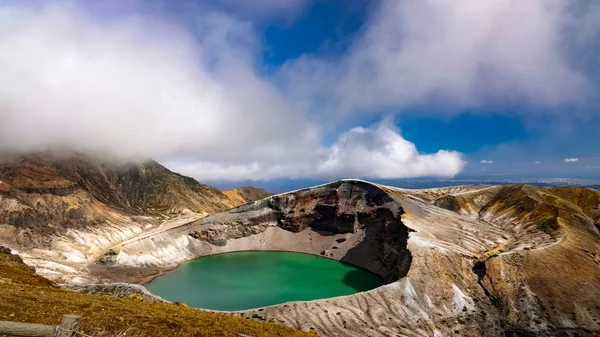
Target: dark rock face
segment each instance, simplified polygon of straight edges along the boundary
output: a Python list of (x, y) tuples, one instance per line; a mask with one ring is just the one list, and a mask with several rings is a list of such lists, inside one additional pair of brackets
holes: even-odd
[(362, 229), (365, 233), (365, 239), (348, 251), (342, 261), (350, 262), (354, 260), (369, 259), (377, 264), (377, 272), (385, 281), (390, 282), (396, 281), (407, 274), (411, 264), (412, 259), (410, 251), (406, 247), (409, 234), (409, 230), (401, 221), (402, 210), (400, 207), (395, 213), (392, 209), (385, 207), (379, 207), (370, 212), (362, 212), (358, 214), (358, 221)]
[(386, 207), (390, 207), (396, 212), (402, 208), (385, 193), (372, 185), (356, 181), (348, 182), (339, 181), (322, 187), (283, 196), (277, 196), (270, 199), (268, 206), (278, 214), (278, 220), (281, 228), (295, 232), (299, 232), (308, 228), (339, 234), (348, 233), (355, 233), (361, 222), (361, 218), (365, 219), (378, 208), (390, 203)]
[(237, 224), (226, 226), (219, 226), (203, 228), (197, 231), (193, 231), (189, 233), (192, 238), (210, 243), (217, 246), (225, 246), (228, 239), (236, 239), (260, 233), (265, 231), (267, 227), (266, 223), (261, 223), (250, 225), (245, 225), (242, 223), (235, 223)]
[[(410, 253), (407, 249), (408, 229), (401, 221), (402, 209), (399, 203), (393, 200), (389, 195), (373, 185), (359, 181), (339, 181), (327, 185), (284, 195), (271, 197), (227, 212), (209, 217), (200, 221), (196, 229), (190, 233), (193, 238), (209, 242), (216, 245), (225, 245), (227, 240), (251, 235), (266, 230), (269, 224), (278, 226), (282, 229), (297, 233), (310, 228), (326, 235), (364, 232), (365, 237), (358, 245), (349, 250), (341, 260), (361, 266), (376, 272), (386, 281), (393, 282), (406, 275), (411, 261)], [(330, 251), (322, 251), (321, 255), (329, 256)], [(338, 244), (347, 239), (337, 239)]]

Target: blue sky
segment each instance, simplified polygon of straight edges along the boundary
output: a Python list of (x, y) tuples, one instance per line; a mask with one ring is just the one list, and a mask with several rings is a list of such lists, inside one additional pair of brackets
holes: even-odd
[(246, 183), (319, 181), (347, 177), (378, 179), (511, 175), (582, 177), (600, 177), (600, 154), (596, 145), (600, 134), (600, 55), (600, 4), (587, 1), (479, 1), (339, 0), (278, 0), (110, 1), (1, 1), (0, 16), (6, 20), (0, 31), (0, 53), (5, 56), (0, 72), (12, 85), (1, 86), (0, 151), (28, 151), (61, 148), (101, 152), (125, 159), (153, 157), (174, 170), (208, 183), (227, 185)]
[[(593, 117), (546, 116), (544, 108), (532, 107), (524, 103), (513, 103), (507, 106), (500, 101), (488, 105), (447, 111), (442, 107), (412, 107), (385, 112), (395, 116), (395, 125), (402, 130), (403, 137), (416, 144), (421, 152), (432, 153), (444, 147), (466, 154), (474, 163), (467, 168), (467, 174), (487, 174), (491, 173), (522, 174), (540, 173), (544, 174), (600, 176), (600, 167), (584, 167), (597, 166), (598, 152), (595, 139), (600, 136), (600, 121)], [(287, 61), (308, 53), (333, 58), (338, 54), (343, 54), (369, 18), (376, 5), (373, 1), (320, 1), (312, 3), (292, 24), (262, 24), (264, 49), (263, 61), (268, 69), (277, 68)], [(591, 44), (586, 56), (572, 55), (575, 67), (582, 67), (582, 71), (591, 73), (598, 65), (598, 50)], [(380, 116), (361, 117), (347, 122), (359, 125), (375, 123)], [(589, 110), (583, 114), (591, 116), (597, 115), (598, 103), (594, 102), (574, 109)], [(563, 159), (568, 157), (580, 157), (581, 162), (587, 162), (582, 168), (578, 165), (566, 165)], [(510, 153), (504, 153), (503, 147), (520, 147), (515, 159)], [(546, 107), (549, 110), (567, 110), (558, 114), (570, 114), (571, 107)], [(544, 170), (539, 167), (542, 160), (554, 167)], [(506, 167), (516, 164), (512, 160), (520, 161), (517, 168)], [(493, 164), (481, 164), (481, 160), (493, 161)], [(489, 166), (501, 164), (499, 170)], [(593, 74), (590, 78), (598, 80), (597, 74)]]
[(267, 67), (275, 68), (284, 64), (287, 60), (297, 58), (307, 53), (316, 54), (322, 57), (334, 57), (345, 52), (351, 44), (353, 38), (360, 30), (375, 5), (375, 1), (355, 0), (347, 1), (317, 1), (308, 6), (296, 19), (291, 22), (264, 24), (260, 25), (263, 44), (263, 59)]

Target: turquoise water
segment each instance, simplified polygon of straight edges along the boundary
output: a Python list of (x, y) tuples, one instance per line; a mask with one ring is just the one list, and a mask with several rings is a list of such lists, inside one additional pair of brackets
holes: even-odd
[(348, 264), (312, 255), (286, 252), (253, 252), (230, 253), (205, 257), (183, 263), (175, 269), (157, 278), (145, 287), (153, 293), (167, 300), (185, 303), (192, 307), (228, 311), (249, 309), (291, 301), (319, 299), (351, 294), (372, 289), (384, 284), (378, 275)]

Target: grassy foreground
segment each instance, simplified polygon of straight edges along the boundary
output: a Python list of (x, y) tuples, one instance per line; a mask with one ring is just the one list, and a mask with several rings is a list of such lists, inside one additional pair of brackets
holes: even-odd
[(104, 295), (95, 295), (78, 293), (55, 287), (52, 282), (36, 274), (25, 265), (18, 256), (12, 255), (0, 246), (0, 320), (56, 325), (63, 314), (73, 314), (82, 316), (82, 321), (80, 331), (91, 336), (175, 336), (220, 336), (235, 337), (239, 333), (244, 333), (254, 337), (281, 336), (291, 337), (316, 336), (274, 323), (262, 322), (192, 309), (182, 305), (152, 302), (144, 302), (135, 298), (119, 299)]

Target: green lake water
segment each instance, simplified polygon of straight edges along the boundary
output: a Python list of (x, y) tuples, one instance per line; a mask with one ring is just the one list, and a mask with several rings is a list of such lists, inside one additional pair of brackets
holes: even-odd
[(237, 252), (203, 257), (183, 263), (175, 269), (157, 278), (146, 286), (149, 291), (167, 300), (185, 303), (192, 307), (228, 311), (249, 309), (291, 301), (319, 299), (351, 294), (372, 289), (384, 284), (378, 275), (352, 265), (312, 255), (286, 252), (253, 252)]

